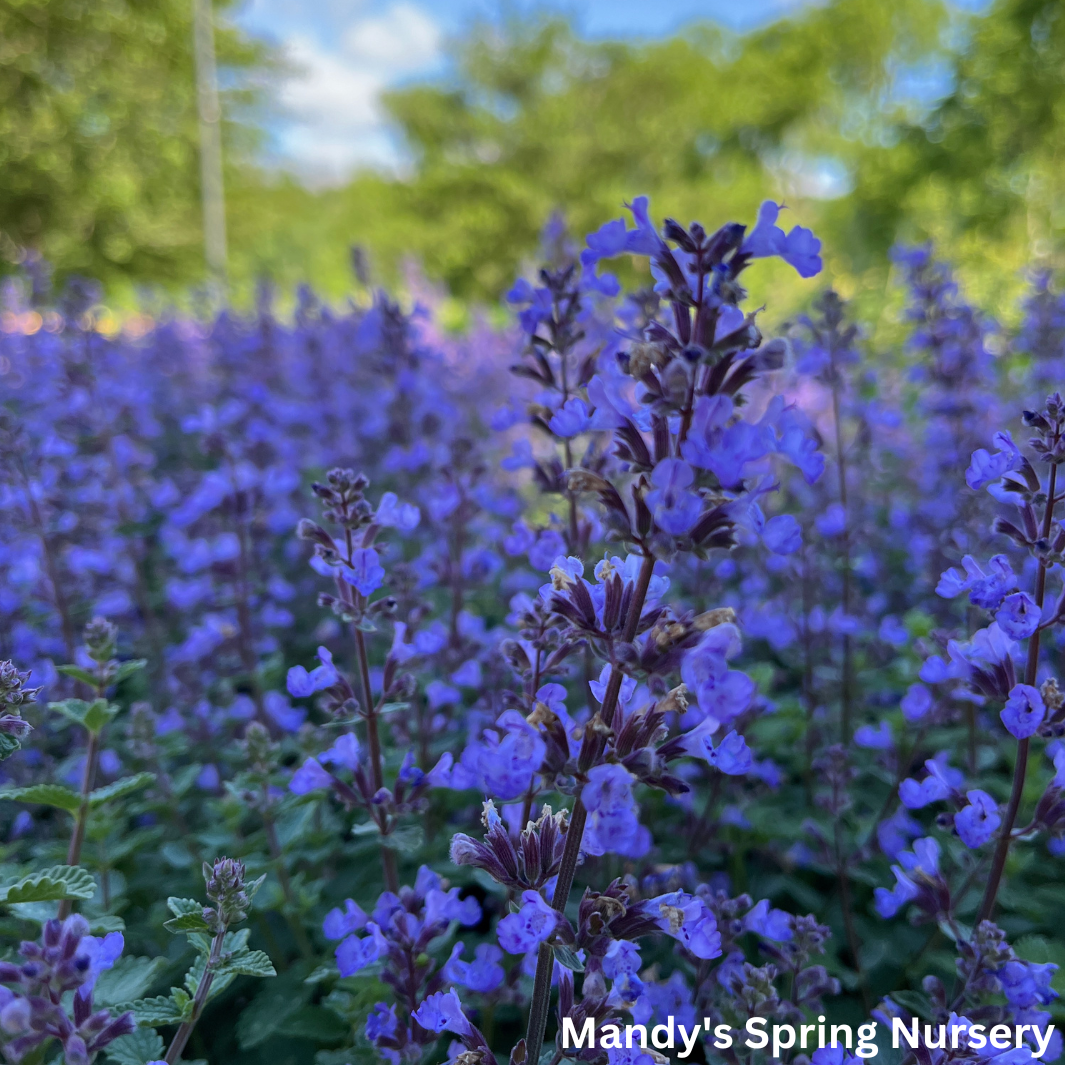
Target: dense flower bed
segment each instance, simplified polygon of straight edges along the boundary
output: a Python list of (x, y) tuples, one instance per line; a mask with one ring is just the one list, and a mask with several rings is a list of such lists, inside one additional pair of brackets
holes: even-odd
[[(1010, 334), (969, 306), (929, 248), (900, 249), (895, 266), (909, 287), (907, 350), (872, 352), (839, 296), (810, 282), (810, 313), (765, 339), (741, 281), (773, 256), (809, 279), (821, 272), (820, 241), (765, 203), (753, 227), (654, 226), (640, 198), (576, 249), (556, 224), (545, 233), (543, 271), (510, 291), (515, 327), (447, 336), (423, 305), (408, 313), (384, 296), (338, 312), (301, 293), (293, 322), (278, 320), (265, 293), (256, 315), (170, 320), (109, 336), (94, 329), (98, 293), (83, 283), (52, 296), (41, 274), (7, 285), (0, 337), (0, 572), (0, 743), (3, 761), (0, 1050), (11, 1062), (251, 1062), (585, 1061), (649, 1065), (650, 1049), (565, 1049), (561, 1026), (681, 1023), (741, 1031), (748, 1020), (1046, 1025), (1057, 1015), (1059, 862), (1065, 853), (1065, 703), (1056, 679), (1065, 622), (1057, 469), (1065, 454), (1065, 305), (1046, 276), (1036, 277), (1020, 330)], [(1031, 1058), (1033, 1032), (1021, 1046), (1000, 1051), (968, 1038), (911, 1052), (922, 1063)], [(623, 254), (651, 264), (649, 287), (626, 294), (605, 267)], [(691, 1060), (760, 1061), (770, 1052), (715, 1048), (708, 1035)], [(810, 1049), (816, 1065), (843, 1065), (852, 1052)]]

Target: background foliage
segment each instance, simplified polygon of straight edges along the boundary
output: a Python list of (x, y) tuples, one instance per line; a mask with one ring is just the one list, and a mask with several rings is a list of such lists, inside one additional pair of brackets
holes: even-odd
[[(646, 190), (671, 215), (720, 221), (749, 214), (765, 195), (781, 196), (828, 238), (828, 267), (846, 289), (883, 302), (885, 252), (895, 240), (933, 237), (998, 309), (1016, 294), (1016, 271), (1031, 257), (1053, 260), (1060, 252), (1062, 71), (1065, 35), (1059, 6), (1051, 0), (996, 0), (984, 14), (968, 16), (935, 0), (883, 5), (867, 0), (830, 0), (744, 36), (696, 24), (674, 39), (649, 42), (587, 41), (556, 16), (479, 24), (453, 43), (453, 69), (445, 81), (393, 91), (386, 103), (410, 151), (410, 170), (401, 177), (359, 174), (346, 187), (313, 192), (253, 165), (255, 107), (269, 107), (269, 82), (278, 60), (232, 28), (219, 37), (228, 88), (227, 173), (235, 284), (245, 298), (264, 273), (285, 286), (306, 280), (333, 297), (350, 288), (349, 246), (364, 245), (379, 276), (397, 281), (402, 260), (413, 258), (461, 300), (493, 300), (536, 247), (537, 234), (552, 210), (562, 209), (577, 232), (609, 218), (632, 188)], [(85, 270), (116, 284), (164, 283), (173, 292), (200, 278), (195, 137), (187, 4), (6, 2), (0, 10), (5, 54), (0, 227), (12, 258), (15, 246), (38, 248), (61, 272)]]

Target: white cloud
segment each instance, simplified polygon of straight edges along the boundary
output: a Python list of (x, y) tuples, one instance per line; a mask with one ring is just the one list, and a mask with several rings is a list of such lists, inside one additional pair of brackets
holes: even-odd
[(305, 34), (294, 33), (283, 40), (286, 56), (293, 70), (278, 94), (288, 120), (275, 133), (281, 161), (318, 186), (345, 180), (355, 168), (366, 165), (394, 169), (402, 164), (400, 151), (389, 129), (380, 100), (382, 92), (406, 77), (431, 72), (441, 57), (441, 31), (428, 14), (414, 4), (402, 0), (378, 14), (367, 14), (349, 23), (334, 39), (335, 47)]
[(365, 18), (351, 25), (343, 34), (342, 43), (345, 55), (374, 69), (384, 70), (394, 74), (412, 73), (429, 65), (438, 57), (441, 43), (440, 29), (425, 12), (411, 3), (402, 2), (396, 4), (380, 16)]

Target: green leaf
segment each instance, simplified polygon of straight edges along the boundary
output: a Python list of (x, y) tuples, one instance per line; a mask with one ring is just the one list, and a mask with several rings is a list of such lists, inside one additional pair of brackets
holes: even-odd
[[(97, 679), (89, 672), (81, 667), (71, 664), (57, 666), (57, 672), (82, 682), (92, 688), (96, 687)], [(50, 708), (57, 708), (58, 704), (49, 704)], [(81, 700), (66, 700), (69, 702), (79, 701)]]
[(423, 847), (425, 838), (422, 826), (418, 824), (413, 824), (398, 829), (385, 838), (384, 842), (399, 853), (405, 855), (415, 854)]
[(246, 975), (258, 977), (271, 977), (276, 975), (276, 971), (269, 957), (263, 951), (255, 950), (237, 954), (223, 961), (216, 972), (220, 974)]
[(267, 874), (264, 873), (254, 880), (245, 882), (245, 893), (249, 901), (252, 902), (267, 879)]
[(99, 699), (90, 704), (83, 721), (84, 728), (97, 735), (103, 728), (108, 723), (117, 715), (119, 708), (103, 699)]
[[(969, 927), (960, 923), (956, 922), (954, 928), (947, 920), (939, 920), (938, 926), (943, 935), (947, 937), (951, 942), (956, 942), (960, 936), (962, 942), (967, 942), (971, 939), (972, 931)], [(955, 932), (955, 927), (957, 930), (957, 935)]]
[(925, 1020), (931, 1020), (934, 1011), (929, 997), (923, 993), (911, 990), (904, 990), (891, 992), (891, 999), (916, 1016)]
[(115, 931), (125, 931), (125, 923), (122, 917), (114, 915), (100, 915), (96, 916), (88, 916), (90, 931), (93, 935), (105, 935)]
[(115, 672), (113, 679), (114, 684), (120, 683), (136, 673), (142, 671), (148, 664), (148, 659), (138, 659), (124, 662), (120, 664)]
[(286, 974), (269, 984), (263, 985), (249, 1005), (242, 1010), (237, 1025), (237, 1036), (242, 1049), (251, 1049), (264, 1043), (278, 1032), (281, 1025), (293, 1014), (304, 1006), (308, 990), (300, 984), (298, 971), (290, 969)]
[(12, 735), (5, 733), (0, 733), (0, 762), (21, 749), (21, 745), (20, 741)]
[[(183, 1019), (183, 1002), (178, 1000), (176, 994), (179, 990), (172, 987), (170, 997), (159, 996), (140, 999), (121, 1004), (120, 1009), (131, 1011), (138, 1025), (152, 1027), (179, 1024)], [(186, 995), (184, 999), (190, 1007), (191, 999)]]
[(1052, 955), (1052, 950), (1050, 945), (1044, 937), (1036, 935), (1028, 935), (1023, 937), (1014, 944), (1014, 952), (1024, 960), (1041, 964), (1055, 961), (1056, 957)]
[(116, 1040), (107, 1047), (106, 1054), (108, 1059), (119, 1065), (145, 1065), (149, 1062), (163, 1059), (165, 1047), (162, 1037), (151, 1028), (141, 1028)]
[(187, 1017), (191, 1015), (193, 1002), (193, 998), (182, 989), (171, 987), (171, 996), (180, 1010), (183, 1017)]
[(167, 965), (166, 959), (129, 956), (123, 956), (118, 959), (112, 968), (101, 973), (98, 978), (94, 991), (94, 1001), (98, 1006), (109, 1007), (144, 996)]
[(575, 972), (584, 972), (584, 964), (574, 951), (568, 945), (557, 944), (552, 947), (555, 958), (561, 966)]
[(164, 922), (164, 928), (173, 933), (194, 933), (208, 931), (208, 926), (203, 917), (203, 906), (197, 900), (170, 896), (167, 900), (168, 909), (174, 915), (173, 919)]
[(74, 814), (80, 807), (80, 798), (72, 789), (57, 784), (38, 784), (25, 787), (0, 790), (0, 799), (7, 799), (52, 806)]
[(377, 712), (380, 714), (387, 714), (410, 708), (410, 702), (389, 702), (380, 706)]
[(86, 728), (91, 732), (97, 733), (118, 713), (118, 707), (108, 703), (106, 699), (99, 698), (89, 703), (79, 699), (69, 699), (58, 702), (49, 703), (49, 709), (56, 711), (72, 722)]
[(171, 865), (176, 868), (185, 868), (191, 866), (194, 860), (192, 855), (184, 843), (172, 840), (163, 844), (159, 851), (162, 857)]
[(209, 931), (209, 927), (202, 915), (202, 910), (192, 913), (187, 913), (164, 922), (164, 928), (172, 933), (199, 932)]
[(56, 918), (58, 907), (56, 902), (32, 902), (30, 903), (10, 903), (10, 912), (21, 920), (43, 925), (46, 921)]
[(167, 898), (167, 906), (170, 911), (176, 918), (191, 913), (198, 913), (202, 911), (202, 904), (194, 899), (183, 898), (171, 896)]
[(94, 808), (106, 802), (120, 798), (142, 789), (153, 783), (156, 778), (154, 773), (143, 772), (131, 777), (123, 778), (107, 786), (96, 789), (89, 794), (89, 805)]
[(189, 944), (202, 955), (206, 956), (210, 954), (211, 948), (212, 937), (201, 931), (191, 931), (185, 933)]
[(55, 866), (27, 876), (0, 890), (0, 900), (9, 903), (46, 902), (68, 899), (87, 899), (92, 897), (96, 888), (94, 877), (85, 869), (74, 866)]
[[(186, 974), (184, 980), (184, 984), (187, 991), (179, 989), (172, 989), (172, 993), (187, 998), (190, 1004), (197, 991), (204, 972), (206, 960), (206, 954), (201, 954), (194, 962)], [(212, 1000), (222, 993), (232, 982), (237, 974), (221, 966), (215, 969), (215, 974), (208, 993), (208, 1001)]]

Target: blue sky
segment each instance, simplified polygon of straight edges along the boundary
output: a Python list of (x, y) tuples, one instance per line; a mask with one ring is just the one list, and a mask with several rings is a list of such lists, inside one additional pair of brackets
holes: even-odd
[[(295, 170), (313, 185), (340, 182), (361, 165), (394, 169), (402, 165), (402, 152), (382, 114), (379, 101), (383, 90), (406, 81), (443, 72), (446, 37), (459, 33), (473, 19), (498, 13), (501, 0), (247, 0), (235, 18), (243, 27), (283, 45), (293, 71), (279, 91), (284, 117), (271, 129), (276, 164)], [(694, 20), (710, 18), (741, 32), (780, 16), (811, 0), (582, 0), (546, 5), (570, 13), (584, 34), (599, 37), (665, 36)], [(528, 9), (532, 4), (510, 0), (509, 9)]]

